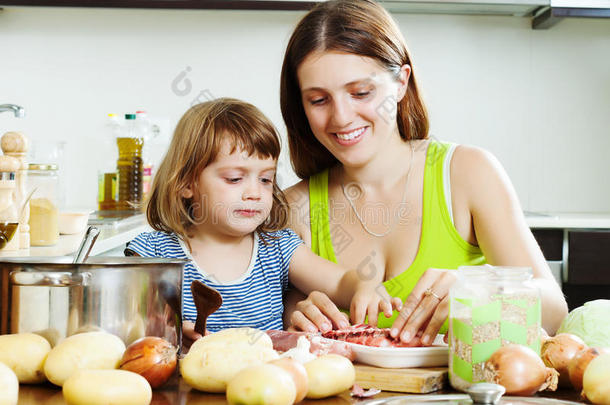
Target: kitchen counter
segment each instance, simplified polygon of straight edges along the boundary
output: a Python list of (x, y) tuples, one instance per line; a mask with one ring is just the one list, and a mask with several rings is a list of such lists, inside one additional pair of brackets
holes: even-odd
[[(610, 229), (610, 213), (602, 213), (598, 214), (586, 213), (540, 213), (526, 212), (526, 222), (530, 228), (580, 229)], [(143, 214), (134, 217), (125, 223), (116, 225), (99, 225), (100, 234), (92, 250), (91, 255), (99, 255), (120, 247), (142, 232), (151, 230)], [(74, 254), (83, 238), (84, 232), (78, 234), (68, 235), (60, 235), (59, 241), (56, 245), (47, 247), (33, 247), (16, 251), (0, 251), (0, 257), (33, 256), (64, 256)]]
[[(151, 405), (197, 405), (201, 404), (212, 405), (227, 405), (225, 394), (207, 394), (191, 389), (183, 381), (167, 389), (154, 390)], [(20, 388), (18, 405), (65, 405), (61, 389), (50, 384), (45, 385), (21, 385)], [(350, 398), (348, 391), (340, 395), (320, 400), (304, 400), (299, 404), (306, 405), (342, 405), (362, 403), (362, 400)], [(571, 401), (584, 402), (579, 399), (579, 394), (573, 390), (562, 390), (555, 392), (545, 392), (538, 396)], [(386, 392), (382, 392), (374, 397), (376, 399), (407, 394)], [(431, 397), (436, 394), (456, 394), (456, 391), (447, 389), (426, 395)]]
[(527, 224), (531, 228), (549, 228), (572, 229), (610, 229), (610, 213), (542, 213), (526, 212), (525, 215)]
[[(97, 226), (101, 231), (91, 251), (91, 255), (99, 255), (121, 246), (134, 238), (140, 233), (151, 230), (146, 221), (144, 215), (139, 215), (128, 222), (114, 226), (103, 225)], [(45, 247), (33, 247), (16, 251), (0, 251), (0, 257), (46, 256), (62, 256), (73, 255), (77, 250), (84, 235), (84, 231), (80, 233), (69, 235), (61, 235), (57, 244), (53, 246)]]

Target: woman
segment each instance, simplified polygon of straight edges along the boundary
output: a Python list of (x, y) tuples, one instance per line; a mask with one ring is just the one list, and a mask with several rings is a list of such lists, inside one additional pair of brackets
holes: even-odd
[[(358, 268), (363, 277), (378, 277), (389, 294), (405, 300), (402, 311), (389, 319), (379, 316), (379, 326), (391, 328), (391, 333), (405, 342), (421, 339), (421, 344), (430, 345), (448, 316), (448, 291), (456, 279), (453, 270), (459, 266), (484, 264), (531, 267), (542, 296), (543, 327), (552, 334), (568, 311), (565, 299), (526, 223), (514, 189), (499, 162), (490, 154), (476, 147), (443, 143), (429, 139), (427, 113), (418, 91), (412, 62), (399, 29), (391, 17), (380, 5), (368, 0), (339, 0), (320, 3), (299, 22), (288, 44), (281, 75), (281, 109), (287, 128), (292, 162), (296, 173), (303, 180), (286, 191), (292, 210), (289, 224), (316, 253), (347, 268)], [(295, 329), (324, 330), (345, 325), (345, 318), (327, 297), (319, 293), (313, 293), (292, 311), (287, 303), (290, 322)], [(351, 316), (354, 322), (364, 321), (361, 311)]]

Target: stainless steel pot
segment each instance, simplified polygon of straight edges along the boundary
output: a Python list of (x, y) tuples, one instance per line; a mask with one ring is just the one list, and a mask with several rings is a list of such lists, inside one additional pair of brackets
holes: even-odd
[(185, 260), (132, 257), (92, 257), (84, 264), (71, 264), (72, 257), (0, 258), (0, 333), (36, 332), (47, 338), (53, 345), (62, 338), (84, 331), (103, 330), (119, 336), (126, 345), (143, 336), (159, 336), (180, 347), (181, 342), (182, 274)]

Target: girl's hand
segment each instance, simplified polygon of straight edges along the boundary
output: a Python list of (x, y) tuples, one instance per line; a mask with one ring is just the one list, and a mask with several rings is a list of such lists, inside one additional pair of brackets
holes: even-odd
[(405, 343), (409, 343), (417, 334), (421, 332), (421, 344), (425, 346), (432, 344), (439, 330), (447, 318), (449, 309), (449, 300), (448, 293), (456, 278), (454, 271), (429, 268), (422, 276), (406, 300), (400, 313), (393, 325), (390, 332), (392, 337), (400, 336), (400, 340)]
[(343, 329), (349, 327), (349, 322), (346, 315), (339, 310), (326, 294), (318, 291), (312, 291), (305, 300), (299, 301), (296, 305), (296, 309), (292, 314), (290, 318), (290, 326), (288, 330), (296, 331), (317, 332), (326, 332), (333, 329)]
[[(183, 345), (189, 349), (193, 342), (203, 337), (202, 335), (194, 331), (195, 323), (188, 321), (183, 321), (182, 329), (183, 335)], [(210, 334), (206, 328), (205, 335)]]
[(368, 324), (372, 326), (377, 326), (379, 312), (383, 312), (386, 318), (391, 317), (394, 309), (401, 311), (402, 306), (402, 302), (400, 298), (396, 297), (390, 297), (382, 283), (375, 287), (369, 286), (364, 286), (357, 289), (352, 299), (350, 307), (350, 317), (353, 324), (359, 324), (364, 322), (367, 315), (368, 317)]

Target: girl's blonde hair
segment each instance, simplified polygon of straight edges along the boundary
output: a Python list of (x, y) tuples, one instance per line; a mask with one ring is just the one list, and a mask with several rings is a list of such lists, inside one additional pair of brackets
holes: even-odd
[(379, 63), (397, 79), (399, 76), (401, 67), (408, 63), (412, 69), (406, 94), (397, 105), (397, 124), (400, 135), (404, 141), (427, 138), (429, 126), (427, 112), (417, 86), (415, 70), (404, 39), (399, 28), (391, 16), (380, 4), (370, 0), (331, 0), (319, 3), (303, 17), (296, 27), (288, 43), (283, 63), (280, 82), (280, 101), (282, 114), (286, 125), (292, 163), (295, 173), (301, 178), (307, 178), (339, 162), (317, 139), (312, 132), (303, 107), (300, 88), (297, 75), (298, 68), (308, 55), (317, 51), (335, 51), (370, 57)]
[[(222, 146), (223, 142), (228, 139), (232, 142), (232, 152), (237, 148), (244, 150), (251, 156), (255, 155), (260, 158), (272, 158), (276, 161), (280, 154), (280, 139), (274, 126), (261, 111), (251, 104), (233, 98), (221, 98), (192, 106), (182, 117), (178, 123), (168, 150), (158, 170), (153, 182), (146, 212), (148, 221), (152, 228), (158, 231), (174, 232), (187, 242), (190, 230), (197, 224), (192, 208), (193, 199), (181, 197), (186, 188), (191, 188), (196, 191), (196, 183), (203, 169), (214, 161)], [(258, 227), (257, 231), (264, 233), (275, 231), (285, 227), (287, 220), (287, 205), (285, 196), (274, 181), (273, 188), (273, 205), (268, 219)]]

